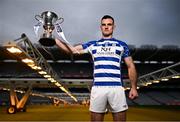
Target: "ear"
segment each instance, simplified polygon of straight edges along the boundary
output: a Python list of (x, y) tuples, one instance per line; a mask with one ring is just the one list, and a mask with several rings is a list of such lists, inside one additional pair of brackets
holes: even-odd
[(116, 27), (116, 25), (114, 25), (113, 28), (114, 30)]
[(102, 30), (102, 25), (100, 24), (99, 28)]

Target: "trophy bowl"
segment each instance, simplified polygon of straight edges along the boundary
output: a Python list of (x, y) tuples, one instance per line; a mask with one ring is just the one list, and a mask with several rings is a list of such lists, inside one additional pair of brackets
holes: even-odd
[(56, 44), (55, 40), (55, 36), (53, 35), (53, 31), (55, 27), (55, 25), (57, 21), (58, 20), (62, 20), (61, 23), (63, 22), (63, 18), (58, 18), (57, 14), (53, 12), (49, 11), (46, 11), (44, 12), (40, 15), (35, 15), (35, 19), (42, 23), (43, 23), (43, 27), (44, 31), (39, 40), (39, 43), (44, 46), (54, 46)]

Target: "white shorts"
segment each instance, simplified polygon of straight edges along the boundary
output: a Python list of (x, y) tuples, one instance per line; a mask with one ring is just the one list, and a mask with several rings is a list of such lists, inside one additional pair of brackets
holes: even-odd
[(115, 113), (123, 111), (128, 109), (128, 106), (126, 100), (124, 88), (121, 86), (93, 86), (91, 91), (90, 106), (89, 110), (92, 112), (101, 113), (105, 113), (107, 110), (108, 109), (113, 113)]

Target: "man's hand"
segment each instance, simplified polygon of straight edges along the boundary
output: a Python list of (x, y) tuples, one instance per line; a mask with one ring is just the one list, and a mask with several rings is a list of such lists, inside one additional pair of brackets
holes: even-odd
[(134, 99), (138, 97), (138, 94), (137, 89), (133, 88), (132, 87), (129, 93), (129, 98), (133, 100)]

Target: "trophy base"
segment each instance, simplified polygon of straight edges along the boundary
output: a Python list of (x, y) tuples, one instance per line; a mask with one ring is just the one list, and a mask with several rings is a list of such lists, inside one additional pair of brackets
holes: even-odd
[(56, 44), (55, 39), (51, 38), (40, 38), (40, 40), (39, 41), (41, 45), (46, 46), (54, 46)]

